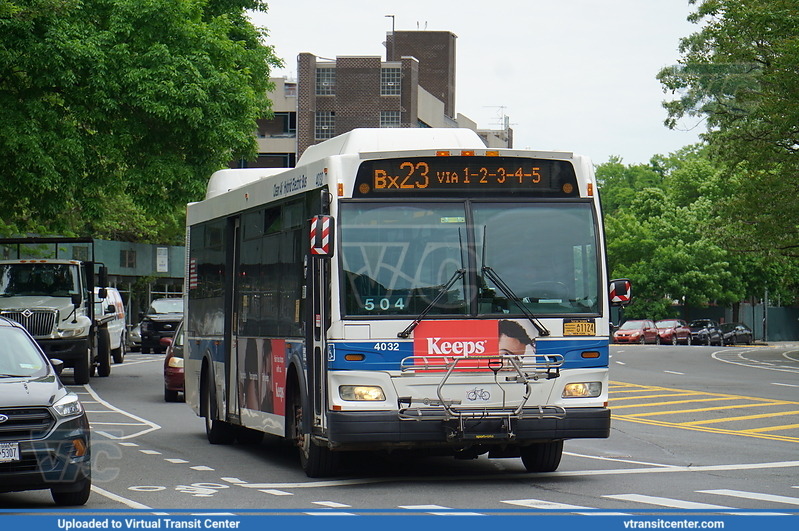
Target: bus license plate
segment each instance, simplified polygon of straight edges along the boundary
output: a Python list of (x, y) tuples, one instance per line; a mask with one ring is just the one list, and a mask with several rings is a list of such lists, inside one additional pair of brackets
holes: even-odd
[(563, 332), (564, 336), (591, 336), (595, 335), (595, 321), (592, 319), (565, 319), (563, 326)]
[(19, 444), (15, 442), (16, 443), (0, 443), (0, 462), (20, 461), (19, 448)]

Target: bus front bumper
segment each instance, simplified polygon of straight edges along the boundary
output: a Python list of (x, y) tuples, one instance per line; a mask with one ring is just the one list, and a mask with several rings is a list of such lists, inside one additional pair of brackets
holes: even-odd
[(510, 429), (505, 426), (506, 420), (468, 420), (462, 424), (455, 420), (400, 420), (396, 412), (352, 412), (334, 411), (328, 412), (328, 440), (331, 448), (364, 447), (374, 447), (438, 446), (445, 444), (460, 446), (471, 444), (510, 444), (523, 445), (533, 442), (582, 438), (608, 438), (610, 431), (610, 410), (606, 408), (568, 408), (563, 418), (531, 418), (511, 419)]

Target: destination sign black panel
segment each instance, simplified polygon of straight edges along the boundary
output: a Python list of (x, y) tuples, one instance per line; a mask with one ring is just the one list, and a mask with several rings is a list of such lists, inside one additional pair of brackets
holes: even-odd
[(436, 156), (432, 157), (413, 157), (364, 161), (359, 168), (352, 197), (425, 196), (455, 196), (488, 195), (493, 196), (518, 195), (545, 197), (578, 197), (579, 193), (574, 168), (570, 161), (510, 157), (482, 156)]

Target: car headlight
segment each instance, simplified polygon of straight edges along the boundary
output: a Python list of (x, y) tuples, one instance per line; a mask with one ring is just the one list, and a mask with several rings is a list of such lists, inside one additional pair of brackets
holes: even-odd
[(70, 417), (82, 414), (84, 410), (82, 405), (79, 400), (77, 395), (73, 393), (69, 393), (54, 404), (53, 407), (58, 415), (62, 417)]
[(562, 394), (562, 398), (588, 398), (600, 396), (602, 389), (602, 382), (581, 382), (579, 383), (570, 383), (565, 385)]
[(85, 326), (83, 327), (64, 329), (59, 328), (58, 333), (59, 337), (63, 338), (80, 337), (84, 336), (88, 334), (88, 327)]
[(183, 368), (184, 366), (184, 359), (179, 357), (171, 357), (167, 363), (168, 367), (175, 368)]
[(339, 388), (339, 394), (342, 399), (346, 401), (385, 401), (385, 396), (381, 387), (377, 386), (368, 386), (342, 385)]

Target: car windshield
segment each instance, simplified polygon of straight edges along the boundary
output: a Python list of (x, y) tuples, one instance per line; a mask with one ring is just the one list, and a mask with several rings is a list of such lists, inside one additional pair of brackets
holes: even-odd
[(36, 377), (48, 375), (48, 365), (32, 340), (22, 330), (13, 327), (3, 326), (0, 330), (0, 378), (17, 377)]
[(152, 302), (150, 308), (147, 313), (150, 314), (160, 314), (179, 313), (183, 313), (183, 298), (174, 298), (172, 299), (157, 299)]
[(79, 274), (77, 266), (73, 264), (43, 263), (14, 263), (0, 265), (0, 295), (5, 297), (18, 296), (42, 296), (65, 297), (80, 293)]
[(678, 325), (677, 321), (669, 320), (663, 320), (665, 321), (660, 321), (656, 322), (656, 327), (661, 328), (668, 328), (677, 327)]
[(732, 330), (736, 327), (736, 325), (732, 323), (725, 323), (727, 324), (723, 324), (720, 326), (721, 330), (726, 332)]
[(705, 320), (700, 320), (696, 321), (692, 321), (689, 326), (691, 327), (689, 328), (704, 328), (709, 326), (712, 324), (711, 321)]
[[(435, 314), (507, 315), (520, 313), (511, 296), (517, 296), (520, 304), (535, 315), (582, 314), (598, 313), (599, 297), (597, 238), (594, 214), (590, 203), (575, 204), (471, 202), (378, 203), (350, 202), (340, 204), (341, 262), (345, 314), (351, 315), (383, 315), (414, 316), (422, 312), (449, 282), (454, 282), (428, 313)], [(503, 290), (488, 276), (491, 272), (511, 290)]]
[(621, 325), (619, 329), (624, 330), (630, 330), (639, 329), (643, 328), (644, 322), (642, 321), (627, 321)]

